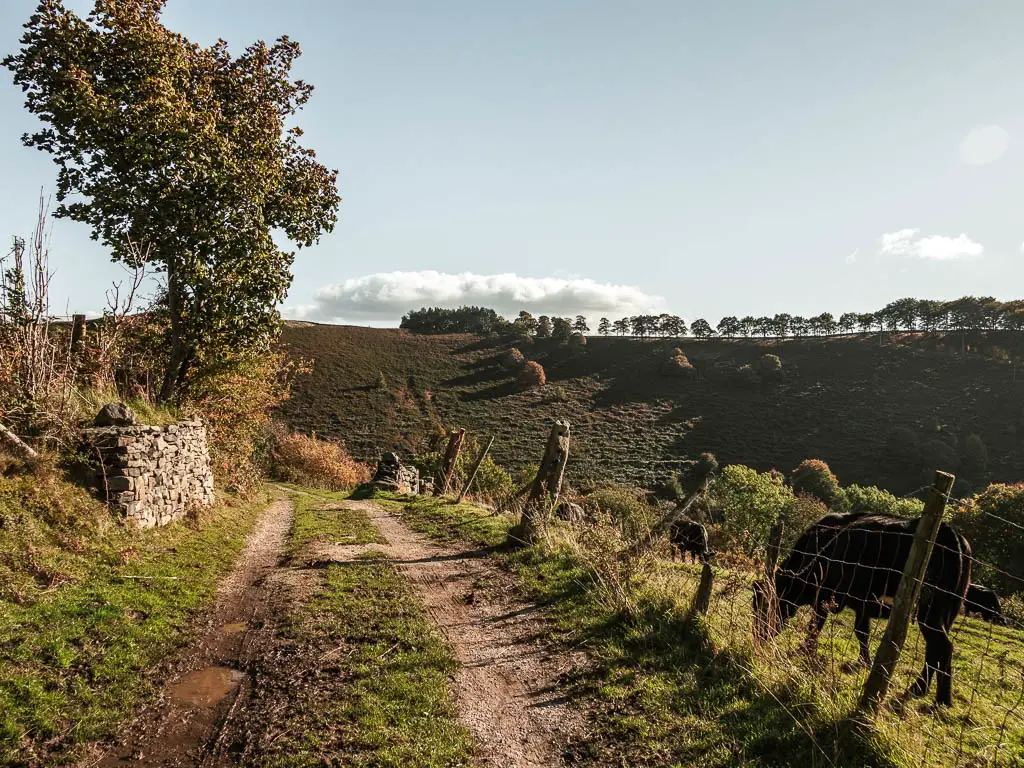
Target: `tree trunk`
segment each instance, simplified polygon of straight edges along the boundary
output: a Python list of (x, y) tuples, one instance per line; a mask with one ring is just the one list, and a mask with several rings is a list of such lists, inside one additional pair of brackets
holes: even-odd
[(185, 340), (186, 331), (183, 315), (183, 287), (180, 283), (172, 260), (168, 260), (168, 283), (167, 292), (170, 321), (170, 351), (164, 372), (162, 385), (157, 399), (159, 403), (170, 403), (176, 396), (189, 364)]
[(0, 424), (0, 442), (9, 446), (22, 456), (33, 461), (39, 458), (39, 454), (26, 443), (2, 424)]

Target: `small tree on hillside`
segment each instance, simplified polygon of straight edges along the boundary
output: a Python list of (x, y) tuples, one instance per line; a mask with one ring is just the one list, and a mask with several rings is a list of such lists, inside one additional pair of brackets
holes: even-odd
[(598, 328), (598, 333), (603, 336), (609, 335), (611, 328), (611, 324), (608, 318), (602, 317), (600, 320)]
[(515, 321), (513, 321), (513, 325), (525, 335), (532, 336), (538, 332), (538, 322), (528, 311), (520, 311)]
[(566, 318), (558, 317), (552, 318), (552, 338), (561, 343), (566, 343), (572, 335), (573, 331), (572, 323)]
[(704, 339), (708, 339), (715, 335), (715, 332), (705, 318), (700, 318), (691, 323), (690, 331), (695, 338)]
[(850, 333), (856, 328), (858, 315), (855, 313), (848, 312), (842, 314), (839, 319), (838, 325), (839, 329), (842, 333)]
[(85, 20), (53, 0), (42, 0), (27, 24), (19, 52), (3, 60), (25, 94), (27, 108), (49, 125), (24, 137), (25, 144), (50, 153), (58, 167), (56, 216), (86, 223), (115, 259), (134, 267), (147, 260), (165, 280), (159, 303), (170, 321), (160, 400), (172, 400), (195, 366), (220, 362), (226, 355), (267, 350), (279, 329), (278, 307), (290, 286), (293, 254), (279, 249), (272, 235), (279, 232), (300, 247), (309, 246), (334, 227), (339, 200), (335, 174), (316, 161), (314, 152), (298, 143), (303, 131), (288, 125), (312, 94), (312, 86), (289, 76), (300, 47), (285, 36), (270, 46), (261, 41), (232, 57), (224, 40), (203, 48), (161, 24), (164, 0), (99, 0)]
[(792, 473), (791, 478), (791, 484), (794, 494), (806, 493), (818, 499), (826, 504), (831, 504), (839, 491), (839, 481), (824, 461), (813, 459), (807, 459), (800, 463)]
[(731, 338), (742, 331), (742, 325), (738, 318), (734, 316), (727, 316), (722, 318), (718, 325), (717, 330), (720, 336)]
[(546, 383), (546, 376), (543, 367), (538, 363), (534, 361), (527, 361), (523, 367), (522, 371), (519, 376), (518, 382), (521, 387), (527, 389), (538, 387), (543, 387)]
[(591, 332), (585, 317), (581, 314), (576, 316), (572, 326), (572, 329), (579, 334), (584, 335)]
[(537, 319), (536, 336), (538, 338), (550, 338), (552, 335), (552, 321), (548, 316), (542, 315)]
[(613, 322), (612, 327), (613, 330), (617, 335), (624, 336), (629, 334), (631, 326), (628, 318), (623, 318)]

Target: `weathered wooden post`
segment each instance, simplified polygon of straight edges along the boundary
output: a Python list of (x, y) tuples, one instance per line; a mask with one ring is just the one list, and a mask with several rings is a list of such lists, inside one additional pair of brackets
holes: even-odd
[(704, 562), (701, 577), (695, 597), (692, 610), (696, 613), (702, 615), (706, 615), (710, 605), (710, 601), (713, 587), (713, 571), (709, 562)]
[(442, 464), (440, 483), (435, 484), (434, 495), (439, 496), (447, 494), (457, 460), (465, 437), (465, 428), (450, 432), (449, 437)]
[(76, 358), (80, 359), (83, 355), (85, 351), (85, 341), (87, 328), (86, 323), (86, 316), (83, 314), (74, 314), (72, 322), (71, 347), (72, 355)]
[(888, 691), (892, 675), (899, 660), (906, 638), (910, 621), (918, 602), (923, 580), (948, 497), (955, 479), (953, 475), (937, 470), (932, 489), (922, 514), (894, 600), (889, 621), (874, 660), (871, 671), (865, 683), (859, 709), (873, 715), (877, 712)]
[[(763, 610), (757, 610), (754, 615), (755, 629), (755, 638), (772, 637), (779, 624), (779, 609), (777, 596), (775, 588), (775, 576), (778, 560), (781, 550), (781, 543), (785, 528), (783, 520), (778, 520), (769, 532), (764, 567), (763, 591), (760, 596), (763, 600)], [(758, 589), (755, 585), (755, 596)], [(763, 624), (757, 627), (758, 622)]]
[(456, 503), (461, 503), (464, 499), (469, 490), (471, 485), (477, 474), (483, 461), (486, 457), (494, 441), (494, 436), (492, 436), (476, 460), (470, 474), (457, 498)]
[(553, 426), (550, 432), (542, 462), (533, 482), (518, 525), (510, 533), (510, 537), (521, 542), (530, 543), (536, 539), (537, 515), (542, 503), (549, 509), (554, 507), (561, 490), (569, 450), (570, 436), (570, 424), (566, 421), (558, 420)]
[(781, 544), (785, 529), (783, 520), (778, 520), (769, 533), (766, 552), (765, 571), (765, 577), (769, 579), (773, 579), (781, 549)]

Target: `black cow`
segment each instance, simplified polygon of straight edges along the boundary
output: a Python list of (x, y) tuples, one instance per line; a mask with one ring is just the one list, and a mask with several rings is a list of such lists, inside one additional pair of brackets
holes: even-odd
[(669, 537), (672, 548), (672, 559), (675, 560), (676, 550), (684, 562), (688, 552), (694, 561), (707, 562), (710, 554), (708, 535), (704, 526), (686, 518), (681, 518), (672, 523), (670, 528)]
[[(888, 616), (887, 600), (895, 596), (920, 518), (910, 520), (886, 515), (851, 513), (827, 515), (802, 534), (774, 576), (774, 589), (778, 604), (778, 625), (767, 616), (769, 586), (762, 582), (754, 586), (755, 629), (774, 635), (801, 605), (811, 605), (813, 612), (808, 643), (812, 646), (828, 615), (848, 607), (856, 611), (855, 630), (860, 646), (860, 660), (866, 664), (871, 662), (867, 645), (871, 619)], [(938, 672), (936, 702), (947, 705), (952, 703), (951, 674), (952, 643), (948, 635), (970, 584), (971, 550), (968, 541), (943, 522), (940, 527), (924, 579), (918, 610), (918, 622), (926, 644), (926, 664), (911, 690), (914, 695), (925, 695), (934, 673)]]
[(968, 589), (964, 605), (964, 611), (965, 615), (977, 614), (983, 619), (995, 624), (1004, 625), (1008, 622), (1002, 612), (998, 597), (994, 591), (982, 585), (971, 583)]

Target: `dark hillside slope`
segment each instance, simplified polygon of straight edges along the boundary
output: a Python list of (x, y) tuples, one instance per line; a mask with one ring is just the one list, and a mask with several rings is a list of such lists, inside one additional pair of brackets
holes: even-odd
[[(877, 336), (759, 342), (752, 340), (678, 341), (593, 338), (582, 349), (559, 346), (548, 340), (522, 345), (523, 354), (545, 366), (549, 384), (541, 391), (517, 392), (514, 373), (498, 364), (505, 342), (468, 336), (418, 336), (397, 330), (287, 323), (283, 340), (295, 354), (316, 361), (312, 375), (299, 382), (281, 416), (297, 429), (343, 440), (358, 457), (372, 461), (382, 450), (421, 451), (445, 425), (463, 426), (479, 437), (495, 434), (494, 456), (510, 469), (538, 461), (547, 427), (555, 417), (571, 421), (574, 437), (569, 473), (577, 479), (615, 479), (650, 484), (683, 460), (711, 450), (723, 462), (789, 470), (807, 456), (826, 460), (844, 483), (878, 484), (900, 493), (923, 486), (937, 466), (957, 472), (975, 487), (989, 481), (1018, 481), (1024, 474), (1024, 371), (1013, 382), (1013, 370), (994, 338), (962, 357), (960, 339), (897, 337), (880, 346)], [(769, 352), (781, 357), (782, 373), (750, 377), (737, 369)], [(696, 369), (686, 376), (664, 374), (664, 365), (678, 344)]]

